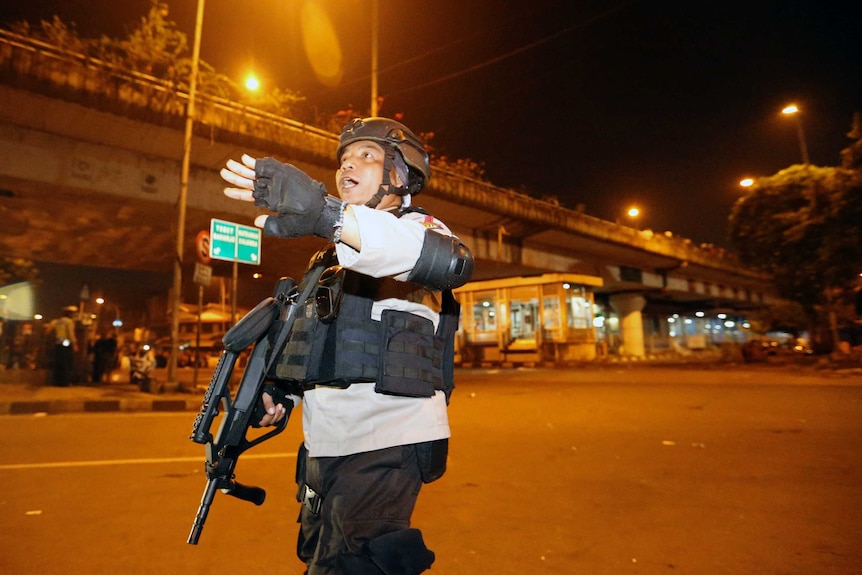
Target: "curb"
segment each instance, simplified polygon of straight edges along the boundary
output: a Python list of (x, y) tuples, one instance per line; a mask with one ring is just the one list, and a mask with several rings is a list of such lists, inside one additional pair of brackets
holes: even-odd
[(201, 398), (193, 399), (129, 399), (83, 400), (76, 399), (64, 400), (27, 400), (0, 402), (0, 415), (20, 415), (53, 414), (85, 412), (87, 413), (124, 412), (191, 412), (199, 410), (201, 405)]

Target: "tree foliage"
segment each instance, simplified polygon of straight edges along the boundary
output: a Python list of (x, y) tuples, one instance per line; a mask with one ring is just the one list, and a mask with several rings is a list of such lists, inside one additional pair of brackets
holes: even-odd
[(175, 23), (168, 19), (168, 5), (153, 0), (147, 14), (141, 18), (138, 26), (125, 39), (117, 41), (104, 35), (97, 44), (102, 50), (102, 58), (111, 62), (126, 66), (130, 69), (142, 72), (179, 85), (189, 77), (191, 62), (188, 56), (189, 46), (186, 34), (178, 30)]
[[(26, 22), (18, 22), (11, 27), (14, 32), (49, 43), (65, 51), (104, 61), (124, 70), (130, 70), (152, 76), (171, 85), (176, 89), (188, 91), (192, 65), (191, 49), (188, 38), (169, 17), (169, 9), (167, 3), (157, 0), (151, 0), (147, 14), (141, 17), (137, 25), (125, 38), (119, 39), (103, 35), (97, 39), (79, 38), (74, 22), (67, 24), (55, 15), (51, 21), (42, 21), (35, 27)], [(276, 88), (260, 96), (251, 96), (229, 77), (216, 71), (214, 67), (200, 59), (197, 88), (200, 93), (252, 104), (268, 112), (283, 116), (292, 116), (296, 104), (303, 101), (304, 97), (292, 91)]]
[(729, 219), (731, 239), (742, 263), (773, 276), (777, 290), (783, 297), (799, 303), (809, 316), (813, 317), (817, 306), (832, 302), (835, 295), (850, 293), (862, 268), (862, 178), (859, 171), (843, 168), (804, 166), (797, 164), (772, 176), (759, 179), (734, 206)]
[(21, 35), (36, 38), (63, 50), (77, 54), (86, 54), (88, 50), (88, 42), (78, 36), (74, 23), (66, 25), (58, 16), (54, 15), (51, 21), (41, 21), (37, 29), (33, 29), (29, 22), (24, 21), (15, 23), (10, 27), (12, 31)]
[(850, 132), (846, 135), (855, 142), (853, 144), (841, 152), (842, 163), (842, 167), (850, 169), (862, 170), (862, 113), (858, 112), (854, 114)]

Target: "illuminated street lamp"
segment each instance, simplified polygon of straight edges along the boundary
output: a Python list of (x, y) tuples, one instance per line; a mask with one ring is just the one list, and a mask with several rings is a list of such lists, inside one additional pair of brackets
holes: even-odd
[(260, 83), (258, 79), (253, 75), (251, 75), (246, 78), (245, 85), (246, 88), (251, 91), (257, 91), (260, 87)]
[[(630, 206), (624, 212), (627, 217), (632, 221), (631, 225), (637, 229), (636, 221), (641, 214), (640, 209), (636, 206)], [(618, 217), (614, 220), (617, 225), (622, 225), (622, 217)]]
[[(631, 222), (631, 226), (637, 229), (640, 229), (637, 223), (638, 219), (641, 215), (641, 211), (638, 207), (633, 205), (626, 209), (625, 213)], [(616, 222), (619, 224), (619, 220)]]
[(807, 148), (802, 124), (800, 116), (800, 110), (795, 104), (791, 104), (782, 109), (782, 114), (793, 117), (796, 123), (799, 143), (803, 164), (807, 166), (810, 163)]
[(743, 178), (739, 183), (740, 186), (745, 188), (750, 187), (754, 184), (754, 179), (752, 178)]

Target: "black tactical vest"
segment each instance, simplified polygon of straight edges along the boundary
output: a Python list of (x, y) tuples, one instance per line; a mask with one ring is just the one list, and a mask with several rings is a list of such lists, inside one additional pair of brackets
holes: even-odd
[(450, 290), (443, 291), (440, 318), (436, 332), (430, 320), (407, 312), (385, 309), (379, 322), (371, 318), (372, 302), (391, 296), (392, 289), (412, 292), (410, 296), (398, 296), (417, 301), (432, 293), (424, 287), (387, 278), (375, 278), (344, 269), (337, 265), (333, 245), (324, 256), (312, 259), (327, 267), (308, 301), (297, 303), (302, 306), (275, 368), (274, 378), (291, 383), (297, 383), (307, 390), (319, 386), (346, 387), (355, 382), (375, 382), (375, 390), (380, 393), (412, 397), (432, 397), (436, 390), (443, 390), (448, 400), (454, 385), (454, 337), (458, 327), (459, 306)]

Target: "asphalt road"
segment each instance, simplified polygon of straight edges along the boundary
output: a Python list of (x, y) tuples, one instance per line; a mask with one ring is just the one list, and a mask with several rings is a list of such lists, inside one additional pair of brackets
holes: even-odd
[[(771, 369), (677, 369), (646, 367), (556, 371), (542, 370), (460, 372), (451, 412), (453, 435), (448, 474), (424, 489), (413, 520), (439, 558), (430, 573), (449, 574), (583, 573), (596, 575), (680, 573), (684, 574), (843, 575), (862, 571), (862, 375), (838, 377)], [(238, 463), (238, 480), (268, 488), (268, 499), (261, 508), (218, 494), (198, 546), (185, 543), (204, 485), (203, 448), (187, 440), (194, 413), (0, 416), (0, 573), (12, 574), (303, 573), (294, 553), (298, 504), (294, 502), (293, 467), (300, 436), (298, 413), (283, 435), (252, 450)]]

